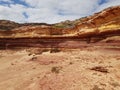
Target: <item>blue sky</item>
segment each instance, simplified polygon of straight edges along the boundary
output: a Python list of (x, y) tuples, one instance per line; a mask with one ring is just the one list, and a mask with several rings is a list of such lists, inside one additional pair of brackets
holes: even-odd
[(0, 19), (4, 19), (14, 21), (21, 23), (28, 22), (38, 22), (53, 23), (60, 22), (66, 20), (72, 20), (77, 19), (82, 17), (91, 15), (96, 12), (100, 11), (108, 7), (113, 6), (120, 5), (120, 0), (0, 0)]

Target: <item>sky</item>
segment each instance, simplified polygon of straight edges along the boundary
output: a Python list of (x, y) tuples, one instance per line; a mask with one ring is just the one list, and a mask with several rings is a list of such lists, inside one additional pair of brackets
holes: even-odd
[(120, 5), (120, 0), (0, 0), (0, 19), (10, 20), (13, 21), (21, 23), (35, 22), (44, 23), (48, 23), (50, 24), (59, 22), (67, 20), (71, 20), (78, 19), (82, 17), (88, 16), (100, 11), (108, 7), (113, 6)]

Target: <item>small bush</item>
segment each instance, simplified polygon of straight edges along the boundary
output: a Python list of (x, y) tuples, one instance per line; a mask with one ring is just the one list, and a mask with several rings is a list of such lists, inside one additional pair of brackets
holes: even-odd
[(60, 71), (62, 67), (52, 67), (51, 72), (56, 73), (58, 74)]

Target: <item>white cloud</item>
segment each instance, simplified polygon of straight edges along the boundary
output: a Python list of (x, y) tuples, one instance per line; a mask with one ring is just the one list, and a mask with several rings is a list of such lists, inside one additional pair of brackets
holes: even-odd
[(0, 6), (0, 11), (1, 15), (0, 13), (0, 19), (5, 19), (19, 22), (24, 22), (25, 20), (25, 18), (23, 14), (24, 10), (24, 6), (16, 4), (17, 5), (10, 5), (10, 7), (6, 6)]
[[(39, 22), (54, 23), (62, 21), (69, 19), (70, 20), (76, 19), (81, 17), (90, 15), (94, 13), (110, 6), (117, 5), (119, 5), (120, 1), (120, 0), (106, 0), (106, 3), (99, 5), (100, 0), (22, 0), (20, 1), (27, 3), (29, 7), (23, 5), (17, 4), (12, 4), (12, 3), (8, 6), (6, 6), (0, 5), (0, 19), (7, 19), (19, 22)], [(9, 2), (14, 0), (0, 0), (1, 1)], [(23, 13), (25, 13), (27, 16), (27, 18), (25, 17)]]
[(30, 17), (28, 19), (29, 22), (34, 21), (40, 22), (38, 21), (44, 22), (53, 23), (69, 19), (71, 20), (75, 19), (91, 14), (95, 8), (96, 7), (98, 6), (98, 0), (94, 0), (94, 2), (93, 2), (90, 0), (83, 0), (85, 1), (79, 0), (75, 0), (77, 1), (71, 0), (33, 0), (35, 1), (31, 0), (24, 0), (26, 3), (32, 7), (35, 7), (27, 10), (29, 11), (26, 11), (27, 13)]

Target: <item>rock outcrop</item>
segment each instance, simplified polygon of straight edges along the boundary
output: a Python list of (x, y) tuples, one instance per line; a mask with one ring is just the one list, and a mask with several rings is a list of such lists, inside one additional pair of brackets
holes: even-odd
[[(120, 35), (120, 6), (113, 6), (115, 7), (110, 7), (100, 12), (94, 14), (94, 15), (86, 17), (73, 21), (67, 21), (59, 23), (54, 24), (36, 23), (29, 23), (21, 24), (9, 21), (3, 20), (0, 21), (0, 46), (12, 45), (15, 46), (21, 45), (22, 46), (44, 46), (44, 44), (46, 45), (49, 43), (44, 43), (47, 41), (51, 43), (55, 43), (59, 42), (59, 44), (63, 42), (63, 41), (75, 40), (84, 41), (88, 43), (93, 42), (104, 41), (111, 37), (117, 36), (119, 37)], [(114, 39), (118, 42), (119, 42), (119, 39), (118, 40)], [(49, 47), (49, 46), (50, 45), (46, 46)]]

